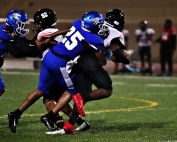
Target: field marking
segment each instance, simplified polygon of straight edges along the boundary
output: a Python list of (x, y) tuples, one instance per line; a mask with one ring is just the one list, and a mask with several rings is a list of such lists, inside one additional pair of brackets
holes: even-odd
[[(143, 102), (147, 104), (148, 104), (150, 105), (140, 106), (133, 107), (127, 108), (123, 108), (113, 109), (109, 109), (94, 111), (87, 111), (86, 114), (95, 114), (104, 113), (113, 112), (126, 111), (130, 111), (142, 109), (154, 107), (158, 105), (158, 103), (153, 101), (141, 99), (132, 98), (122, 97), (113, 97), (111, 98), (116, 98), (126, 100), (130, 100), (134, 101)], [(41, 116), (45, 114), (26, 114), (24, 113), (22, 117), (31, 116)], [(7, 118), (7, 116), (5, 115), (1, 116), (0, 117), (1, 118)]]
[(151, 87), (177, 87), (177, 85), (175, 84), (146, 84), (146, 86)]
[[(110, 75), (112, 79), (113, 78), (124, 78), (139, 79), (151, 79), (158, 80), (156, 79), (160, 80), (158, 79), (163, 80), (177, 80), (177, 77), (163, 77), (149, 76), (145, 76), (131, 75)], [(18, 75), (39, 75), (39, 72), (33, 72), (27, 71), (29, 72), (25, 71), (0, 71), (2, 74)]]

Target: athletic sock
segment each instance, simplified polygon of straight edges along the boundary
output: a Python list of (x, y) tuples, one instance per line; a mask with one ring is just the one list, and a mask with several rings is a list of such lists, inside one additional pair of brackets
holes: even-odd
[(86, 95), (82, 95), (82, 97), (84, 101), (84, 103), (85, 103), (92, 100), (91, 96), (89, 95), (91, 94), (84, 94)]
[(20, 117), (22, 114), (22, 112), (18, 109), (14, 111), (15, 114), (17, 118), (21, 118)]
[(56, 122), (57, 116), (57, 114), (56, 114), (51, 110), (48, 114), (50, 118), (53, 122)]
[(80, 125), (84, 122), (82, 118), (80, 117), (78, 117), (76, 121), (77, 124)]

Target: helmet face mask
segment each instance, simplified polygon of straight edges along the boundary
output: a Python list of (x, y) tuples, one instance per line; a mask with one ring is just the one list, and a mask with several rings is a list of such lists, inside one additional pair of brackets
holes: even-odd
[(103, 17), (100, 13), (93, 11), (92, 11), (85, 13), (83, 16), (81, 22), (82, 20), (82, 27), (87, 30), (93, 33), (98, 35), (101, 34), (100, 29), (101, 31), (100, 26), (101, 25), (105, 24), (104, 23), (104, 19)]
[(25, 37), (27, 34), (28, 36), (29, 30), (30, 29), (26, 28), (26, 25), (29, 25), (29, 23), (27, 15), (23, 12), (19, 10), (13, 10), (7, 14), (6, 23), (8, 25), (12, 26), (12, 27), (16, 33), (20, 35), (21, 37)]
[(123, 29), (125, 22), (124, 20), (125, 18), (123, 11), (122, 11), (118, 9), (111, 9), (113, 10), (109, 10), (106, 14), (105, 20), (107, 25), (111, 26), (111, 27), (115, 28), (120, 31)]
[(36, 12), (33, 17), (33, 21), (34, 25), (33, 30), (34, 32), (34, 30), (38, 33), (43, 30), (48, 28), (53, 27), (56, 25), (57, 21), (56, 13), (52, 10), (47, 8), (43, 8), (45, 9), (41, 9)]
[(100, 30), (98, 31), (98, 35), (104, 39), (106, 39), (108, 36), (110, 32), (107, 26), (103, 24), (100, 24), (99, 26)]

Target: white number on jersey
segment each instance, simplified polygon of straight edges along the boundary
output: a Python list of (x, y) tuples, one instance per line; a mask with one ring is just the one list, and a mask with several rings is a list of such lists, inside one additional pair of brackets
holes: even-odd
[(48, 15), (46, 12), (42, 13), (41, 15), (43, 19), (49, 16)]
[[(83, 40), (84, 38), (80, 33), (80, 32), (75, 30), (77, 29), (73, 26), (69, 29), (71, 30), (66, 34), (66, 36), (62, 41), (62, 42), (68, 50), (71, 50), (75, 48), (78, 44), (77, 38), (78, 40), (79, 38), (79, 41)], [(71, 36), (70, 40), (72, 41), (70, 43), (69, 39), (68, 41), (66, 37), (69, 37), (67, 36)]]

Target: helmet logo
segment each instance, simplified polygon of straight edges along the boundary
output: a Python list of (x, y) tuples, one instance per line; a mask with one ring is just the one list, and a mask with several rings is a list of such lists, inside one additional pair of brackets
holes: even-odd
[(92, 20), (95, 25), (98, 25), (100, 22), (100, 18), (97, 17)]
[(114, 21), (114, 22), (115, 25), (119, 25), (119, 22), (118, 21)]
[(44, 13), (41, 14), (41, 16), (43, 19), (49, 16), (48, 15), (45, 11)]
[(12, 14), (13, 18), (17, 19), (22, 16), (18, 13), (14, 13)]

